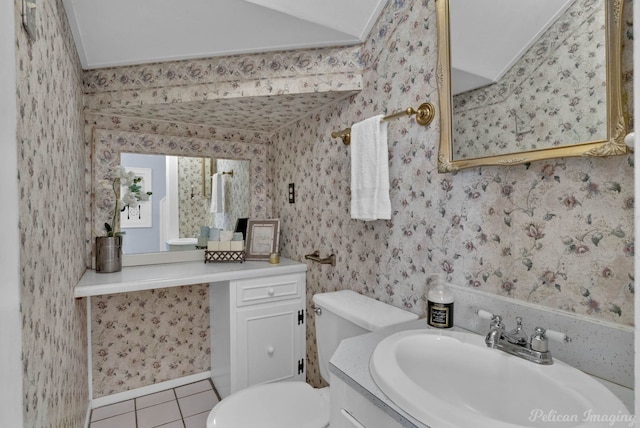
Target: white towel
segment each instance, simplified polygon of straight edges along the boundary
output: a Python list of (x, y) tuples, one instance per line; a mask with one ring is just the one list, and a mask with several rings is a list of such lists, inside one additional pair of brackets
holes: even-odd
[(351, 126), (351, 218), (368, 221), (391, 218), (391, 206), (389, 192), (388, 147), (387, 138), (387, 123), (381, 120), (383, 116), (377, 115)]
[(224, 212), (224, 193), (222, 175), (214, 173), (212, 177), (211, 190), (211, 202), (210, 213), (220, 213)]

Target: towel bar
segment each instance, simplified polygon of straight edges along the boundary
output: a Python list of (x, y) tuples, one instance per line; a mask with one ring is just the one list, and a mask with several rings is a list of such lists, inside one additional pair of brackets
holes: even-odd
[[(430, 103), (422, 103), (417, 110), (410, 107), (406, 109), (383, 117), (381, 120), (385, 121), (397, 118), (403, 116), (409, 116), (416, 115), (416, 121), (419, 125), (426, 126), (430, 124), (435, 116), (435, 107)], [(351, 128), (347, 128), (336, 132), (335, 131), (331, 133), (332, 138), (341, 138), (344, 145), (349, 145), (351, 136)]]
[(331, 254), (331, 255), (325, 258), (320, 258), (320, 254), (318, 250), (314, 251), (316, 252), (306, 255), (305, 254), (305, 259), (314, 261), (315, 262), (322, 264), (330, 264), (335, 267), (336, 261), (335, 254)]

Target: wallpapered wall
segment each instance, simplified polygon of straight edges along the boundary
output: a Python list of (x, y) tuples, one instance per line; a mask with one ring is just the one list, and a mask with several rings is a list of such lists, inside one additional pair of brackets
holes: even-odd
[(496, 84), (458, 95), (453, 97), (454, 124), (453, 135), (455, 142), (453, 156), (455, 160), (498, 155), (515, 151), (528, 151), (550, 146), (559, 147), (581, 141), (606, 140), (606, 79), (605, 36), (604, 32), (605, 12), (601, 1), (581, 0), (573, 3), (569, 8)]
[[(211, 198), (211, 179), (207, 178), (204, 184), (202, 174), (202, 158), (193, 158), (181, 157), (179, 161), (179, 199), (180, 208), (179, 229), (181, 238), (189, 238), (200, 232), (200, 226), (206, 226), (215, 227), (226, 230), (234, 230), (237, 217), (248, 217), (250, 208), (250, 161), (227, 159), (214, 159), (214, 171), (220, 173), (233, 171), (234, 175), (226, 174), (222, 176), (224, 204), (224, 213), (210, 214)], [(210, 159), (205, 164), (206, 177), (209, 177)], [(203, 196), (203, 187), (207, 189)]]
[(73, 299), (73, 290), (85, 269), (85, 225), (88, 219), (84, 210), (77, 208), (84, 205), (84, 188), (85, 166), (82, 115), (82, 72), (61, 2), (39, 2), (37, 28), (38, 41), (29, 44), (21, 24), (21, 2), (15, 3), (18, 119), (17, 130), (19, 186), (20, 190), (19, 223), (20, 240), (21, 307), (23, 324), (23, 353), (24, 427), (83, 427), (88, 404), (86, 330), (86, 303)]
[(178, 160), (178, 184), (179, 214), (179, 238), (193, 238), (195, 233), (199, 233), (200, 226), (209, 225), (210, 219), (210, 199), (203, 195), (202, 161), (203, 157), (180, 157)]
[[(209, 370), (209, 344), (208, 291), (206, 286), (193, 286), (161, 291), (148, 291), (107, 296), (98, 296), (92, 299), (92, 335), (93, 387), (94, 397), (99, 397)], [(229, 159), (250, 159), (248, 176), (252, 197), (250, 207), (251, 216), (262, 219), (272, 211), (271, 201), (267, 197), (268, 172), (266, 146), (261, 144), (237, 143), (175, 136), (171, 137), (114, 130), (97, 129), (94, 133), (94, 168), (96, 176), (96, 230), (108, 218), (113, 202), (109, 187), (100, 185), (118, 163), (121, 151), (132, 153), (160, 153), (181, 156), (206, 156)]]
[[(198, 332), (189, 342), (177, 340), (183, 333), (178, 327), (184, 304), (176, 305), (177, 309), (166, 310), (166, 300), (149, 291), (108, 297), (100, 296), (92, 299), (92, 346), (94, 395), (98, 397), (210, 369), (208, 362), (198, 357), (186, 358), (191, 353), (208, 346), (208, 320), (197, 316), (193, 320), (193, 332)], [(225, 88), (247, 96), (262, 94), (266, 88), (277, 88), (281, 82), (288, 82), (282, 76), (307, 76), (307, 80), (335, 71), (345, 74), (357, 69), (357, 47), (343, 49), (318, 49), (307, 51), (249, 55), (96, 70), (84, 72), (85, 92), (91, 94), (106, 93), (105, 97), (118, 100), (123, 92), (137, 100), (144, 99), (152, 104), (168, 95), (168, 102), (183, 100), (184, 85), (195, 84), (197, 89), (199, 84), (210, 83), (222, 92)], [(85, 139), (96, 155), (87, 162), (93, 162), (96, 180), (89, 171), (86, 178), (88, 196), (92, 191), (91, 182), (101, 188), (100, 180), (108, 176), (112, 167), (117, 164), (120, 150), (137, 153), (159, 153), (196, 156), (210, 156), (228, 159), (251, 159), (249, 181), (251, 197), (249, 215), (255, 218), (270, 218), (273, 212), (270, 191), (272, 180), (264, 136), (256, 132), (224, 131), (204, 125), (146, 120), (118, 115), (93, 114), (87, 110)], [(137, 328), (145, 334), (128, 330), (133, 324), (125, 322), (109, 323), (125, 310), (139, 318), (154, 319), (168, 326), (167, 341), (172, 344), (172, 349), (159, 363), (148, 350), (155, 346), (155, 339), (148, 335), (156, 326), (142, 322)], [(106, 186), (102, 191), (96, 188), (95, 204), (88, 199), (88, 210), (95, 210), (94, 222), (87, 226), (88, 239), (100, 229), (112, 207), (110, 192)], [(208, 302), (207, 297), (191, 291), (189, 287), (175, 288), (171, 301), (189, 301)], [(90, 95), (85, 101), (85, 110), (104, 101), (101, 97), (92, 104)], [(128, 361), (140, 361), (130, 370)], [(207, 332), (207, 337), (200, 336), (200, 332)], [(323, 80), (320, 85), (331, 83)], [(287, 85), (294, 92), (296, 87)], [(137, 303), (129, 307), (131, 300)], [(119, 340), (108, 340), (113, 336)]]
[(224, 201), (224, 213), (216, 214), (216, 223), (212, 226), (227, 230), (234, 231), (237, 219), (248, 217), (250, 202), (250, 192), (246, 189), (250, 189), (250, 177), (248, 169), (249, 164), (245, 161), (232, 160), (228, 159), (217, 159), (217, 173), (233, 171), (233, 178), (229, 175), (223, 175)]
[[(227, 57), (96, 70), (84, 72), (85, 92), (90, 94), (85, 100), (86, 143), (92, 148), (93, 157), (88, 157), (87, 162), (93, 162), (93, 173), (87, 172), (87, 196), (95, 191), (95, 200), (87, 199), (88, 210), (93, 212), (94, 221), (87, 226), (87, 254), (91, 252), (91, 237), (101, 230), (104, 222), (109, 218), (113, 202), (107, 179), (113, 167), (117, 165), (120, 151), (135, 153), (158, 153), (185, 156), (209, 156), (228, 159), (251, 159), (249, 181), (251, 195), (249, 216), (255, 218), (271, 218), (273, 214), (271, 193), (272, 183), (272, 168), (267, 159), (267, 146), (263, 134), (238, 131), (225, 132), (212, 127), (95, 113), (88, 110), (110, 100), (119, 100), (122, 93), (138, 102), (141, 98), (152, 106), (159, 101), (173, 102), (185, 99), (180, 90), (191, 92), (182, 85), (194, 84), (193, 93), (204, 83), (216, 83), (210, 87), (222, 92), (226, 87), (239, 96), (249, 97), (263, 95), (266, 87), (273, 91), (284, 82), (288, 90), (296, 92), (298, 84), (322, 88), (333, 85), (339, 86), (353, 77), (349, 74), (359, 68), (357, 47), (332, 48)], [(168, 321), (170, 328), (181, 313), (164, 309), (165, 300), (159, 299), (151, 292), (140, 292), (126, 296), (98, 297), (92, 300), (92, 347), (94, 396), (107, 395), (206, 370), (200, 358), (186, 359), (181, 357), (189, 354), (191, 343), (172, 340), (174, 350), (159, 364), (153, 363), (150, 354), (143, 353), (154, 343), (148, 334), (139, 334), (129, 330), (130, 325), (108, 323), (117, 317), (117, 312), (128, 307), (128, 300), (135, 299), (138, 303), (131, 311), (138, 317), (153, 318), (162, 313), (162, 322)], [(186, 286), (175, 289), (176, 299), (194, 298)], [(195, 317), (194, 331), (209, 331), (203, 318)], [(177, 339), (182, 333), (176, 327), (165, 336)], [(131, 371), (125, 361), (145, 361)], [(141, 324), (141, 329), (146, 333), (154, 328)], [(208, 337), (199, 339), (202, 346), (208, 343)], [(120, 340), (108, 341), (112, 334)], [(102, 331), (107, 323), (110, 331)], [(286, 76), (291, 76), (291, 85)]]
[[(392, 220), (367, 222), (350, 220), (350, 172), (349, 149), (329, 134), (370, 116), (402, 109), (428, 101), (437, 105), (436, 76), (436, 23), (433, 1), (400, 0), (390, 2), (362, 49), (364, 90), (348, 101), (327, 109), (276, 134), (271, 155), (275, 176), (274, 215), (282, 220), (282, 254), (298, 260), (317, 249), (322, 255), (337, 254), (337, 266), (310, 264), (307, 276), (308, 305), (314, 293), (349, 288), (419, 314), (424, 312), (426, 276), (432, 272), (444, 272), (452, 283), (597, 319), (627, 325), (633, 324), (633, 211), (633, 157), (623, 156), (599, 159), (559, 159), (518, 166), (476, 168), (445, 175), (437, 174), (438, 124), (423, 128), (412, 120), (398, 119), (388, 125)], [(312, 311), (308, 312), (307, 344), (309, 357), (308, 378), (315, 385), (321, 384), (315, 354)], [(286, 204), (287, 183), (295, 182), (299, 197), (294, 205)], [(631, 41), (625, 37), (626, 67), (630, 87)], [(631, 2), (627, 2), (624, 14), (626, 35), (631, 34)]]
[[(308, 263), (307, 286), (308, 305), (314, 293), (349, 288), (418, 313), (424, 312), (424, 285), (429, 272), (445, 272), (452, 282), (610, 322), (631, 325), (633, 318), (633, 167), (631, 155), (600, 159), (561, 159), (513, 167), (476, 168), (449, 175), (437, 174), (436, 163), (439, 134), (437, 122), (425, 129), (406, 118), (393, 121), (389, 125), (392, 220), (372, 222), (352, 221), (349, 216), (349, 148), (329, 134), (374, 114), (387, 113), (429, 101), (437, 106), (435, 13), (433, 0), (396, 0), (388, 4), (365, 44), (355, 50), (314, 50), (297, 53), (264, 54), (86, 72), (85, 85), (89, 91), (113, 89), (110, 97), (118, 97), (118, 91), (175, 85), (176, 80), (188, 82), (211, 78), (219, 70), (222, 75), (249, 79), (260, 75), (273, 76), (273, 70), (287, 70), (292, 76), (309, 74), (314, 66), (325, 73), (352, 61), (365, 69), (363, 91), (352, 98), (317, 113), (275, 134), (270, 147), (259, 195), (270, 204), (262, 212), (281, 218), (281, 252), (297, 261), (317, 249), (323, 254), (337, 253), (336, 267)], [(193, 125), (155, 123), (135, 118), (101, 116), (90, 120), (111, 135), (107, 144), (118, 145), (123, 137), (147, 153), (175, 150), (180, 144), (218, 147), (218, 143), (206, 139), (207, 128), (197, 128), (203, 138), (193, 138)], [(116, 379), (103, 376), (110, 362), (96, 362), (94, 386), (101, 393), (118, 392), (176, 376), (175, 363), (184, 374), (204, 369), (182, 358), (166, 356), (160, 368), (148, 363), (132, 380), (122, 371)], [(314, 385), (320, 383), (315, 354), (312, 311), (308, 311), (308, 378)], [(93, 323), (94, 358), (101, 348), (96, 335), (121, 303), (112, 301)], [(148, 291), (132, 298), (149, 313), (161, 313), (164, 302)], [(130, 334), (108, 345), (111, 357), (130, 352)], [(630, 43), (627, 39), (625, 78), (631, 82)], [(288, 183), (296, 183), (296, 204), (288, 204)], [(631, 2), (627, 2), (624, 22), (631, 26)], [(192, 297), (186, 287), (180, 287), (175, 298)], [(189, 64), (210, 74), (188, 74)], [(175, 92), (158, 90), (158, 98)], [(181, 337), (177, 326), (169, 337)], [(160, 321), (174, 317), (165, 313)], [(173, 355), (188, 355), (178, 350)]]
[(206, 371), (210, 368), (208, 284), (93, 297), (91, 302), (92, 326), (93, 393), (96, 398), (123, 391)]

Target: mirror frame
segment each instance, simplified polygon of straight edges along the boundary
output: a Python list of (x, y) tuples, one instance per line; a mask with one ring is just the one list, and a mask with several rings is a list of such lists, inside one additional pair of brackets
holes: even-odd
[(466, 168), (488, 165), (512, 165), (553, 158), (583, 156), (604, 156), (621, 155), (631, 152), (623, 141), (628, 131), (623, 111), (622, 99), (621, 52), (623, 0), (603, 0), (606, 14), (606, 69), (607, 131), (607, 139), (587, 142), (578, 142), (574, 145), (484, 157), (459, 160), (452, 160), (453, 131), (451, 80), (449, 8), (449, 0), (435, 0), (436, 6), (438, 49), (437, 79), (440, 108), (440, 140), (438, 158), (438, 172), (442, 173), (453, 172)]

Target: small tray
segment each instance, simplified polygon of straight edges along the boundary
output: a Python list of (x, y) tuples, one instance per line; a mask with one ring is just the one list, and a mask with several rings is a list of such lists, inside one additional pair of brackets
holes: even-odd
[(204, 262), (207, 263), (237, 262), (241, 263), (245, 261), (245, 251), (212, 251), (204, 250), (205, 257)]

